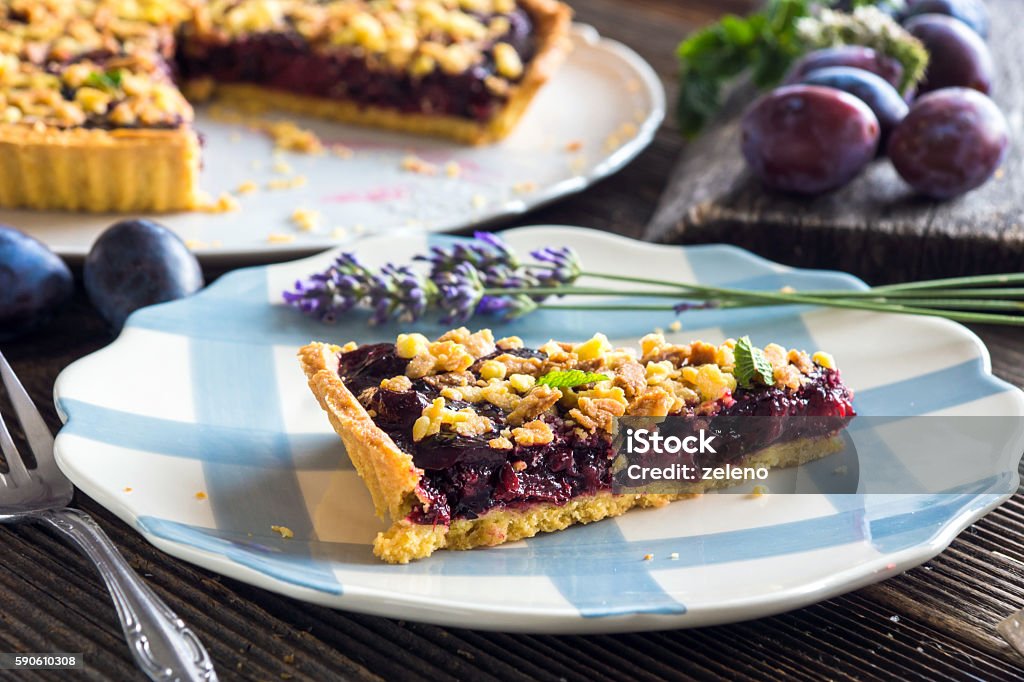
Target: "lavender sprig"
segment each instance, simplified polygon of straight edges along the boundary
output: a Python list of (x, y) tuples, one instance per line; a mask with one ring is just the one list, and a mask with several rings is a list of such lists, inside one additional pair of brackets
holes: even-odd
[(372, 284), (369, 294), (369, 305), (374, 312), (370, 321), (370, 325), (379, 325), (393, 319), (408, 322), (416, 321), (424, 314), (437, 295), (437, 287), (432, 281), (408, 266), (396, 266), (389, 263), (382, 268), (379, 273), (371, 277)]
[(360, 262), (354, 253), (345, 252), (339, 255), (326, 271), (314, 274), (304, 281), (296, 281), (293, 290), (282, 293), (285, 302), (324, 322), (333, 323), (341, 315), (359, 307), (365, 307), (373, 311), (369, 324), (378, 325), (393, 319), (415, 321), (423, 315), (437, 297), (436, 286), (428, 279), (408, 266), (387, 265), (375, 273)]
[(468, 321), (477, 311), (484, 297), (485, 286), (478, 270), (468, 262), (460, 262), (453, 265), (451, 270), (445, 270), (433, 273), (431, 279), (438, 291), (437, 307), (443, 312), (442, 321), (447, 324)]
[(445, 324), (466, 322), (476, 314), (511, 319), (533, 312), (550, 295), (545, 293), (527, 294), (523, 290), (570, 284), (579, 276), (581, 265), (578, 256), (569, 248), (545, 248), (532, 253), (537, 262), (524, 265), (499, 236), (487, 233), (478, 233), (473, 241), (445, 247), (434, 246), (427, 255), (414, 256), (414, 261), (430, 265), (426, 274), (408, 265), (387, 264), (375, 272), (361, 263), (353, 253), (342, 253), (325, 272), (314, 274), (304, 281), (296, 282), (293, 290), (284, 292), (285, 302), (324, 322), (333, 322), (341, 315), (361, 306), (371, 311), (370, 324), (377, 325), (393, 320), (416, 321), (430, 310), (438, 310)]
[(473, 241), (456, 243), (450, 246), (432, 246), (428, 255), (418, 255), (414, 257), (415, 261), (429, 262), (431, 266), (431, 275), (452, 271), (462, 263), (467, 263), (478, 270), (484, 271), (496, 266), (514, 269), (519, 267), (518, 259), (499, 236), (490, 233), (476, 232)]
[(343, 252), (325, 272), (314, 274), (305, 281), (296, 281), (294, 291), (285, 291), (283, 295), (285, 302), (300, 309), (303, 313), (317, 318), (324, 322), (331, 323), (335, 322), (338, 316), (351, 310), (369, 297), (371, 286), (372, 272), (360, 263), (354, 253)]
[[(441, 313), (443, 323), (464, 323), (477, 315), (514, 319), (538, 309), (665, 311), (680, 314), (691, 311), (773, 305), (810, 305), (930, 316), (968, 322), (1024, 326), (1024, 288), (1014, 289), (1015, 284), (1024, 285), (1023, 273), (976, 276), (883, 286), (865, 290), (811, 291), (754, 291), (599, 272), (585, 271), (578, 255), (570, 247), (547, 247), (531, 252), (532, 261), (523, 263), (498, 235), (478, 233), (473, 241), (435, 248), (413, 260), (423, 266), (388, 264), (376, 271), (362, 265), (353, 253), (342, 253), (327, 270), (296, 282), (294, 289), (283, 293), (285, 302), (324, 322), (333, 322), (341, 315), (358, 308), (371, 310), (370, 324), (380, 324), (391, 320), (416, 321), (431, 310)], [(675, 298), (673, 305), (617, 300), (594, 304), (548, 303), (549, 298), (567, 296)], [(635, 289), (579, 287), (576, 282), (583, 277), (646, 286), (644, 290)]]
[(531, 252), (531, 256), (546, 267), (538, 266), (531, 267), (530, 271), (538, 282), (538, 286), (547, 287), (567, 286), (573, 284), (580, 276), (582, 272), (582, 262), (574, 250), (569, 247), (547, 247)]

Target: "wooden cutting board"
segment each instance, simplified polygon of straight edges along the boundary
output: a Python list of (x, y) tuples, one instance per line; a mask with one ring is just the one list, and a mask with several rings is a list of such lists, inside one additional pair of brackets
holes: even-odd
[(919, 198), (902, 182), (886, 158), (873, 162), (854, 182), (834, 192), (815, 198), (789, 197), (765, 190), (747, 169), (740, 152), (739, 115), (755, 94), (744, 88), (731, 94), (719, 123), (685, 147), (644, 237), (653, 241), (695, 243), (732, 243), (777, 261), (796, 266), (836, 269), (851, 272), (873, 283), (999, 272), (1016, 272), (1024, 270), (1024, 5), (1022, 0), (988, 0), (993, 25), (989, 41), (996, 69), (993, 96), (1010, 124), (1011, 147), (1005, 164), (986, 185), (956, 200), (940, 202)]

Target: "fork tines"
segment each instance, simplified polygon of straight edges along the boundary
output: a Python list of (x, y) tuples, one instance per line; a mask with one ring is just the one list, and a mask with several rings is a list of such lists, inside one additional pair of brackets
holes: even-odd
[[(36, 461), (37, 468), (42, 469), (56, 468), (53, 455), (54, 439), (41, 415), (4, 356), (0, 352), (0, 380), (6, 389), (8, 396), (24, 432), (26, 440)], [(15, 445), (9, 429), (0, 415), (0, 445), (12, 476), (17, 480), (21, 478), (28, 479), (28, 474), (24, 462)]]

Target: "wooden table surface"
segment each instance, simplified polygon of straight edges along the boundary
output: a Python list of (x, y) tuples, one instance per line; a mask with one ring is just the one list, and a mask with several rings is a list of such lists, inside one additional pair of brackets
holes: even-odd
[[(1020, 494), (964, 532), (945, 552), (926, 564), (887, 581), (805, 609), (755, 621), (711, 628), (610, 636), (522, 636), (453, 629), (340, 612), (298, 602), (217, 575), (169, 557), (83, 494), (74, 503), (94, 515), (146, 581), (191, 625), (209, 649), (222, 680), (432, 679), (501, 679), (582, 680), (728, 677), (732, 679), (864, 679), (887, 677), (926, 679), (1019, 679), (1024, 661), (995, 634), (994, 624), (1024, 604), (1024, 496)], [(58, 677), (53, 673), (22, 673), (16, 679), (138, 679), (106, 591), (92, 565), (49, 531), (32, 525), (0, 528), (0, 652), (84, 652), (87, 669), (83, 675)], [(682, 146), (669, 121), (652, 146), (624, 171), (584, 193), (527, 217), (522, 223), (552, 222), (587, 225), (633, 236), (641, 234)], [(723, 11), (743, 11), (746, 0), (575, 0), (578, 18), (635, 47), (664, 77), (672, 101), (675, 63), (673, 49), (682, 35)], [(112, 339), (82, 297), (46, 330), (2, 347), (54, 429), (60, 426), (51, 402), (53, 380), (68, 363), (107, 344)], [(1024, 332), (1020, 331), (975, 327), (991, 351), (995, 374), (1024, 387)]]

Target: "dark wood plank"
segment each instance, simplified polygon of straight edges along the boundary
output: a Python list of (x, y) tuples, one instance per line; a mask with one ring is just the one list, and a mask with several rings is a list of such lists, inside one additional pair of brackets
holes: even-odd
[(1024, 63), (1019, 58), (1021, 34), (1018, 0), (989, 0), (994, 23), (990, 40), (997, 70), (994, 98), (1007, 115), (1015, 141), (998, 176), (982, 187), (954, 201), (938, 203), (917, 197), (898, 177), (887, 159), (878, 160), (846, 187), (816, 198), (789, 197), (765, 190), (746, 168), (739, 150), (739, 114), (753, 96), (746, 90), (736, 93), (722, 123), (705, 133), (685, 149), (655, 216), (645, 234), (648, 239), (691, 243), (724, 242), (736, 244), (772, 259), (792, 265), (845, 270), (877, 283), (967, 274), (1018, 271), (1024, 262), (1024, 199), (1018, 189), (1024, 170), (1021, 117), (1024, 113)]

